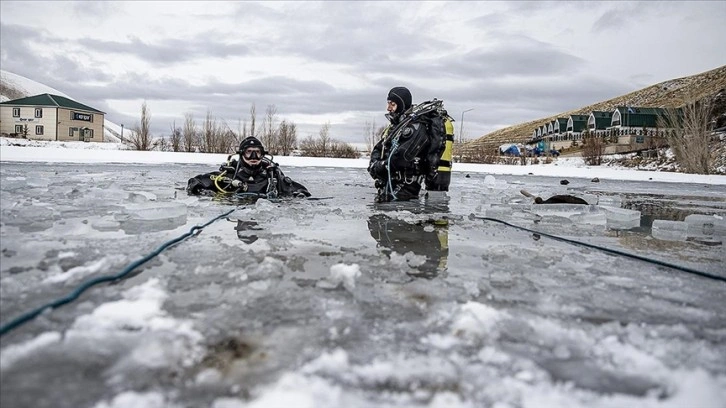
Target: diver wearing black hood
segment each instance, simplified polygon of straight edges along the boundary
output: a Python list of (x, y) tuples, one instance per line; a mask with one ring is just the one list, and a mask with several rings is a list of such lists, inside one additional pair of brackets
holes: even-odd
[(247, 137), (240, 144), (238, 152), (239, 160), (235, 159), (230, 155), (227, 162), (221, 165), (219, 171), (198, 175), (188, 180), (187, 189), (188, 194), (194, 195), (231, 194), (240, 194), (262, 196), (270, 198), (289, 196), (302, 197), (308, 197), (312, 194), (302, 185), (285, 176), (276, 163), (266, 156), (267, 153), (259, 139), (252, 137)]
[(387, 95), (387, 112), (386, 116), (390, 123), (383, 133), (381, 139), (372, 150), (368, 170), (378, 189), (376, 201), (380, 202), (409, 200), (418, 198), (421, 188), (421, 183), (427, 175), (435, 175), (439, 158), (443, 149), (443, 143), (432, 143), (429, 139), (429, 124), (416, 120), (411, 111), (412, 105), (412, 95), (406, 87), (393, 87)]

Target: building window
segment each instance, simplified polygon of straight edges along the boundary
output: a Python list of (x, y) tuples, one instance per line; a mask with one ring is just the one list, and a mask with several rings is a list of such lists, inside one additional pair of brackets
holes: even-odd
[(20, 108), (13, 108), (12, 112), (12, 116), (15, 117), (20, 117)]
[(35, 108), (35, 118), (41, 118), (43, 117), (42, 112), (42, 108)]
[(74, 133), (78, 131), (78, 128), (72, 127), (70, 127), (69, 130), (69, 136), (72, 137), (74, 136)]
[(42, 125), (36, 125), (35, 128), (35, 134), (38, 135), (43, 135), (44, 133), (44, 126)]
[(21, 125), (15, 125), (15, 133), (19, 134), (23, 133), (23, 126)]

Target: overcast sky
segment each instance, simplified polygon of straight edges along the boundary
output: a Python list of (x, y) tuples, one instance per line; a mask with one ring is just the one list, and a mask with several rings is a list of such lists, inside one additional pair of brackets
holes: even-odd
[(60, 90), (80, 102), (106, 112), (108, 120), (130, 127), (139, 122), (142, 101), (147, 101), (153, 134), (168, 134), (173, 121), (181, 127), (185, 113), (192, 113), (199, 124), (208, 112), (237, 132), (254, 102), (259, 124), (268, 105), (275, 105), (278, 119), (296, 123), (299, 139), (316, 134), (324, 123), (329, 122), (332, 138), (361, 144), (366, 122), (383, 126), (387, 91), (396, 85), (410, 88), (415, 103), (434, 98), (443, 99), (459, 133), (464, 110), (464, 138), (476, 138), (503, 127), (542, 118), (618, 96), (666, 80), (697, 74), (726, 64), (726, 1), (606, 2), (353, 2), (222, 2), (4, 1), (0, 2), (0, 68)]

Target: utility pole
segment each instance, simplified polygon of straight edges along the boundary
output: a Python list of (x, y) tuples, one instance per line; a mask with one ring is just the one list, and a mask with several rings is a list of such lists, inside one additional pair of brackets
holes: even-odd
[(459, 143), (462, 143), (463, 139), (463, 133), (464, 115), (465, 113), (471, 111), (475, 109), (473, 108), (472, 108), (462, 111), (461, 118), (460, 130)]

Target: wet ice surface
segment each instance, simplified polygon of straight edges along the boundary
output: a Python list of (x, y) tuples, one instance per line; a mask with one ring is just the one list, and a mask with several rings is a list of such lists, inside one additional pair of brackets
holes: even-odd
[[(187, 178), (210, 169), (201, 165), (96, 165), (3, 163), (0, 170), (1, 196), (0, 312), (3, 324), (29, 310), (61, 297), (92, 277), (115, 274), (165, 243), (233, 208), (238, 210), (136, 269), (127, 280), (90, 288), (79, 300), (49, 312), (3, 336), (0, 357), (0, 406), (27, 407), (394, 407), (512, 407), (557, 406), (723, 407), (726, 400), (726, 283), (686, 272), (547, 238), (551, 234), (638, 255), (718, 276), (726, 276), (724, 229), (726, 186), (574, 179), (565, 187), (556, 178), (454, 173), (449, 198), (435, 197), (416, 203), (374, 205), (372, 183), (363, 169), (289, 167), (283, 170), (321, 199), (231, 204), (207, 198), (188, 197), (183, 190)], [(524, 188), (536, 195), (579, 194), (594, 206), (534, 206), (519, 191)], [(534, 234), (483, 218), (496, 218), (543, 234)]]

